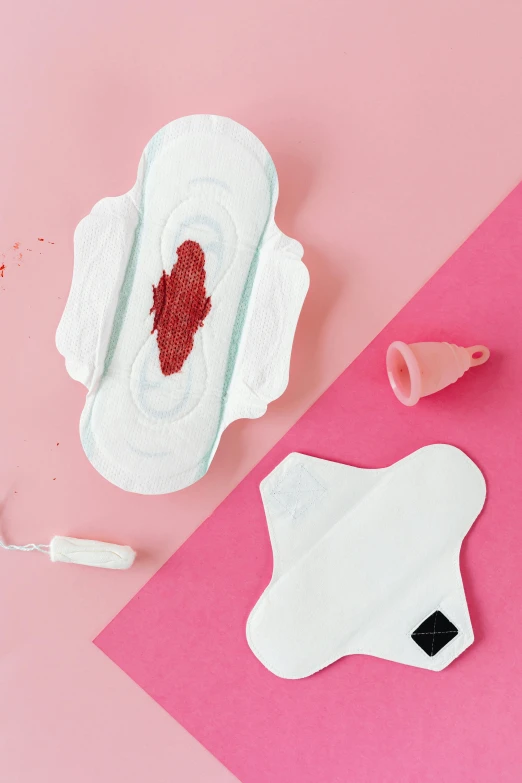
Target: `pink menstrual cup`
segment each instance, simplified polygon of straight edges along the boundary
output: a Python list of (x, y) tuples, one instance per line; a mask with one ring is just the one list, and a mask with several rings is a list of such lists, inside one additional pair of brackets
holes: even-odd
[(434, 393), (457, 381), (469, 368), (485, 363), (490, 355), (489, 349), (482, 345), (465, 348), (444, 342), (424, 342), (409, 345), (403, 342), (396, 341), (389, 346), (386, 359), (388, 377), (393, 390), (398, 399), (405, 405), (414, 406), (420, 398)]

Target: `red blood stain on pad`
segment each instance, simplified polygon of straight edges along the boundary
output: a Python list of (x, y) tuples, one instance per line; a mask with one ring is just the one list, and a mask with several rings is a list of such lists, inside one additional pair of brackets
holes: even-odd
[(0, 267), (0, 277), (4, 277), (5, 264), (1, 264)]
[(194, 338), (197, 330), (201, 327), (211, 308), (211, 298), (206, 296), (205, 283), (205, 256), (200, 244), (188, 239), (177, 248), (178, 259), (169, 276), (164, 270), (157, 286), (153, 286), (153, 305), (150, 311), (155, 313), (152, 333), (156, 330), (161, 370), (165, 377), (180, 372), (194, 345)]

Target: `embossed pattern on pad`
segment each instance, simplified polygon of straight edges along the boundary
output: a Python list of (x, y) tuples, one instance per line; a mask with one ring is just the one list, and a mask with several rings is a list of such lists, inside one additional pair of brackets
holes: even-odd
[(87, 386), (88, 394), (80, 425), (82, 445), (90, 461), (103, 476), (124, 489), (150, 495), (178, 490), (198, 480), (206, 473), (224, 429), (235, 419), (260, 417), (287, 386), (292, 341), (309, 280), (300, 243), (283, 235), (273, 220), (279, 185), (273, 161), (259, 140), (247, 129), (229, 119), (205, 114), (175, 120), (157, 133), (144, 150), (135, 186), (122, 197), (102, 199), (79, 225), (75, 234), (75, 263), (71, 291), (57, 333), (57, 343), (70, 375)]

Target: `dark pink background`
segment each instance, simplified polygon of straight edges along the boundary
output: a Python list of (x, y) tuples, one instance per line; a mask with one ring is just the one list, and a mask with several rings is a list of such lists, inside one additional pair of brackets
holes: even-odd
[[(245, 783), (442, 783), (514, 783), (522, 777), (522, 621), (522, 478), (520, 470), (522, 439), (522, 189), (520, 185), (270, 452), (100, 635), (96, 644)], [(387, 466), (423, 445), (443, 441), (464, 449), (482, 468), (489, 486), (486, 507), (463, 544), (462, 570), (477, 642), (446, 670), (437, 674), (363, 656), (348, 657), (306, 680), (284, 681), (267, 672), (251, 653), (244, 638), (247, 616), (270, 578), (272, 558), (258, 484), (291, 450), (365, 467)], [(449, 340), (465, 346), (484, 342), (493, 352), (487, 365), (469, 372), (455, 385), (409, 409), (398, 404), (387, 384), (384, 366), (385, 347), (395, 338), (411, 342), (424, 339)]]
[[(91, 643), (93, 639), (366, 346), (517, 183), (522, 175), (522, 3), (517, 0), (219, 0), (6, 0), (1, 4), (0, 89), (0, 249), (7, 267), (0, 284), (1, 378), (0, 533), (8, 543), (48, 542), (55, 533), (131, 544), (140, 554), (130, 571), (116, 572), (54, 564), (38, 553), (0, 552), (0, 777), (4, 783), (238, 783), (235, 777)], [(71, 282), (74, 228), (100, 198), (125, 192), (134, 184), (139, 157), (147, 141), (164, 123), (196, 111), (227, 115), (249, 127), (266, 145), (276, 164), (281, 186), (276, 218), (282, 230), (302, 242), (312, 282), (297, 329), (288, 389), (261, 420), (235, 422), (226, 432), (207, 475), (193, 487), (168, 496), (138, 497), (109, 484), (91, 466), (80, 445), (78, 425), (86, 390), (68, 377), (53, 338)], [(24, 257), (19, 268), (13, 245), (18, 241)]]

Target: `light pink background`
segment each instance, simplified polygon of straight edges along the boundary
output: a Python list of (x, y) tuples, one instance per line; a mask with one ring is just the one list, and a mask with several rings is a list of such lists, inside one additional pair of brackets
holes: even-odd
[[(522, 770), (522, 698), (517, 684), (522, 680), (522, 565), (522, 484), (519, 477), (522, 448), (522, 319), (519, 312), (522, 299), (522, 183), (289, 431), (102, 633), (95, 643), (245, 783), (441, 783), (520, 783)], [(290, 681), (277, 678), (262, 666), (247, 646), (245, 628), (248, 616), (271, 578), (273, 558), (258, 483), (292, 451), (363, 467), (386, 467), (429, 443), (449, 443), (461, 448), (481, 467), (487, 481), (487, 504), (462, 546), (461, 567), (476, 640), (472, 648), (443, 672), (435, 673), (365, 656), (350, 656), (305, 679)], [(411, 341), (455, 339), (460, 344), (485, 343), (493, 352), (487, 364), (470, 372), (456, 384), (408, 409), (396, 400), (387, 384), (384, 358), (387, 346), (399, 336)]]
[[(7, 268), (0, 284), (2, 353), (0, 478), (3, 536), (13, 542), (46, 541), (55, 533), (109, 538), (136, 546), (142, 557), (128, 574), (51, 565), (38, 554), (0, 553), (0, 768), (8, 783), (27, 783), (36, 779), (88, 783), (111, 780), (224, 783), (234, 778), (89, 642), (196, 527), (518, 181), (522, 172), (521, 42), (522, 6), (512, 0), (441, 0), (437, 4), (406, 0), (369, 2), (301, 0), (236, 1), (84, 0), (75, 2), (17, 0), (2, 11), (0, 161), (0, 248)], [(141, 149), (154, 132), (167, 121), (190, 112), (219, 112), (246, 124), (269, 147), (280, 174), (281, 194), (277, 216), (282, 229), (304, 242), (312, 283), (297, 335), (290, 388), (261, 421), (237, 423), (226, 433), (208, 476), (194, 488), (165, 498), (137, 498), (120, 492), (95, 473), (82, 453), (76, 429), (85, 392), (68, 378), (52, 341), (70, 281), (73, 227), (100, 197), (125, 191), (132, 185)], [(16, 241), (23, 256), (17, 266)]]

